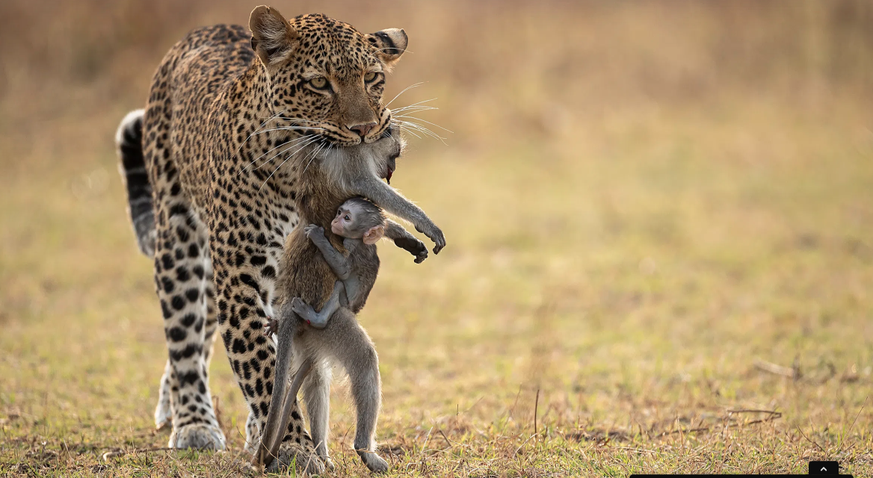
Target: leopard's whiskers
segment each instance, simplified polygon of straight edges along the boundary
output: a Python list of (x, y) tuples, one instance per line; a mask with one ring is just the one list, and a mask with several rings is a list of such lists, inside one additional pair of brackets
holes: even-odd
[(385, 105), (386, 109), (392, 103), (399, 97), (406, 92), (410, 90), (418, 87), (424, 84), (424, 82), (418, 82), (407, 87), (400, 92), (391, 100)]
[[(319, 140), (321, 137), (316, 137), (310, 141), (300, 146), (294, 151), (286, 155), (285, 159), (281, 162), (263, 182), (258, 191), (260, 192), (263, 187), (276, 172), (287, 162), (305, 148), (311, 144)], [(281, 154), (285, 154), (283, 151)]]
[[(296, 144), (313, 137), (318, 137), (314, 134), (308, 134), (310, 135), (305, 135), (290, 141), (277, 143), (277, 145), (264, 153), (253, 160), (246, 166), (239, 171), (238, 176), (250, 167), (259, 159), (273, 151), (284, 146)], [(263, 162), (265, 163), (272, 160), (272, 158)]]
[(269, 117), (256, 128), (240, 145), (237, 151), (237, 155), (241, 151), (242, 147), (247, 143), (250, 138), (256, 134), (271, 121), (283, 114), (283, 112), (278, 112)]
[[(292, 125), (290, 126), (263, 131), (263, 128), (269, 123), (278, 119), (297, 122), (308, 123), (313, 123), (312, 121), (301, 118), (293, 118), (284, 116), (285, 112), (280, 111), (270, 116), (255, 129), (240, 145), (237, 151), (238, 155), (242, 148), (252, 137), (268, 132), (286, 129), (291, 130), (291, 128), (302, 129), (307, 129), (307, 128)], [(322, 129), (323, 128), (308, 127), (308, 129)]]
[(391, 113), (398, 113), (406, 111), (415, 108), (428, 108), (437, 109), (439, 108), (428, 105), (423, 105), (435, 100), (438, 98), (429, 98), (431, 99), (424, 100), (405, 106), (394, 109)]
[[(415, 117), (402, 115), (394, 116), (394, 120), (403, 127), (407, 129), (408, 132), (416, 136), (412, 131), (416, 131), (438, 140), (445, 144), (445, 138), (436, 133), (430, 129), (412, 120), (421, 121), (433, 125), (450, 133), (452, 133), (450, 130), (425, 120)], [(407, 120), (399, 119), (401, 118), (407, 118)]]
[(322, 143), (311, 154), (311, 159), (309, 155), (305, 157), (303, 161), (306, 161), (307, 157), (309, 160), (306, 165), (301, 174), (301, 175), (306, 172), (311, 164), (315, 159), (321, 152), (325, 147), (325, 143)]
[(255, 168), (256, 170), (271, 162), (276, 158), (288, 153), (291, 149), (298, 148), (293, 152), (289, 154), (296, 154), (307, 146), (319, 140), (321, 138), (317, 135), (311, 135), (308, 140), (296, 142), (285, 149), (276, 153), (272, 157), (265, 161), (260, 165)]
[(422, 122), (431, 125), (449, 133), (453, 133), (454, 132), (435, 123), (419, 118), (415, 116), (407, 115), (398, 115), (397, 118), (405, 118), (411, 121), (413, 120)]

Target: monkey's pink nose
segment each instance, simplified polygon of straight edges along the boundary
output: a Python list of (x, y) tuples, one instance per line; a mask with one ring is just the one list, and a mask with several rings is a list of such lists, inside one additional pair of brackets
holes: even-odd
[(366, 136), (377, 124), (375, 121), (370, 123), (362, 124), (350, 126), (349, 129), (358, 133), (362, 138)]

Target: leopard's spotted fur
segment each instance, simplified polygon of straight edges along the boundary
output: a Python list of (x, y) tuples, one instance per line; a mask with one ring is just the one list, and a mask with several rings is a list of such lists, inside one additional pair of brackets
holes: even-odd
[[(153, 78), (146, 109), (132, 113), (122, 122), (117, 140), (138, 240), (143, 252), (154, 257), (155, 281), (161, 307), (169, 354), (155, 417), (159, 426), (172, 421), (169, 447), (223, 449), (226, 442), (216, 418), (208, 386), (208, 366), (216, 327), (224, 342), (232, 368), (248, 405), (247, 450), (255, 450), (271, 398), (275, 344), (261, 332), (268, 318), (273, 316), (276, 297), (274, 287), (285, 238), (297, 225), (298, 177), (308, 158), (293, 153), (311, 140), (317, 145), (339, 147), (376, 141), (390, 125), (390, 111), (382, 105), (383, 72), (404, 52), (407, 40), (403, 30), (390, 29), (365, 36), (349, 25), (321, 15), (303, 15), (288, 21), (270, 7), (257, 7), (250, 20), (253, 36), (240, 26), (220, 25), (194, 30), (168, 52)], [(324, 470), (297, 410), (284, 438), (281, 459), (286, 464), (294, 457), (312, 473)]]

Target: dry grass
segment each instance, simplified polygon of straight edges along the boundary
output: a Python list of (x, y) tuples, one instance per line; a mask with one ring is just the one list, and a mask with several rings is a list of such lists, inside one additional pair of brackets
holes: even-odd
[[(384, 272), (361, 319), (378, 346), (385, 388), (379, 439), (398, 476), (624, 476), (632, 472), (805, 473), (808, 459), (836, 459), (854, 476), (873, 476), (873, 294), (873, 94), (873, 7), (860, 2), (682, 2), (551, 3), (459, 2), (372, 5), (366, 11), (359, 2), (275, 4), (286, 14), (320, 10), (368, 30), (401, 25), (411, 34), (411, 51), (389, 80), (390, 96), (416, 81), (429, 81), (396, 101), (401, 105), (435, 97), (440, 110), (423, 117), (451, 129), (447, 145), (414, 138), (394, 180), (438, 221), (450, 240), (446, 251), (420, 265), (383, 245)], [(42, 476), (234, 476), (243, 471), (244, 403), (220, 349), (213, 364), (211, 385), (229, 442), (229, 453), (164, 452), (167, 436), (151, 431), (151, 415), (166, 354), (148, 261), (135, 253), (110, 138), (124, 111), (142, 104), (152, 70), (171, 43), (194, 25), (244, 21), (252, 5), (235, 2), (35, 2), (9, 0), (0, 5), (0, 443), (0, 474)], [(338, 477), (366, 474), (350, 449), (353, 415), (344, 384), (336, 386), (331, 417)], [(106, 463), (103, 454), (124, 452)]]

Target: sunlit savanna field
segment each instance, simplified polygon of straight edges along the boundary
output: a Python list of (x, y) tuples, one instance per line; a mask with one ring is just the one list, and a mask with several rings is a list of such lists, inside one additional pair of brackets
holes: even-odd
[[(410, 37), (409, 51), (389, 78), (386, 100), (419, 81), (391, 105), (403, 106), (426, 100), (440, 109), (416, 115), (446, 141), (406, 134), (410, 144), (391, 183), (423, 207), (447, 234), (448, 248), (419, 265), (384, 241), (380, 279), (359, 319), (376, 343), (383, 383), (383, 407), (378, 430), (380, 449), (392, 465), (391, 476), (626, 476), (632, 473), (806, 473), (809, 459), (839, 460), (845, 473), (873, 477), (873, 82), (873, 5), (863, 1), (745, 2), (339, 2), (291, 1), (272, 3), (287, 16), (320, 11), (367, 31), (403, 26)], [(228, 441), (227, 453), (166, 452), (167, 431), (155, 432), (152, 416), (167, 352), (150, 262), (136, 250), (113, 146), (114, 129), (127, 111), (144, 105), (152, 72), (171, 45), (193, 27), (220, 22), (245, 23), (256, 1), (3, 1), (0, 12), (0, 476), (235, 476), (245, 472), (245, 405), (219, 340), (209, 382)], [(346, 384), (340, 379), (332, 389), (331, 448), (338, 476), (367, 475), (352, 448), (354, 417)]]

